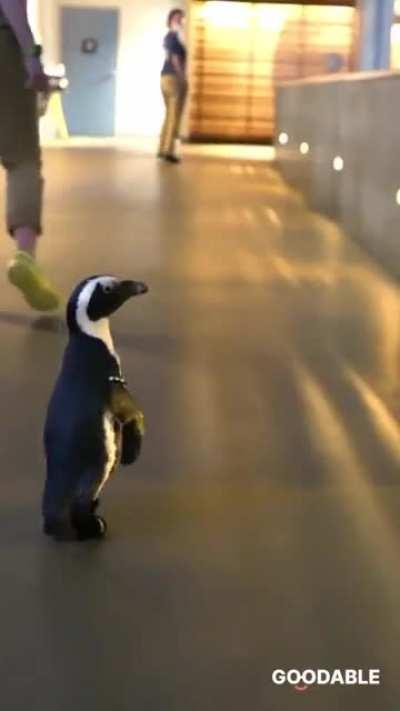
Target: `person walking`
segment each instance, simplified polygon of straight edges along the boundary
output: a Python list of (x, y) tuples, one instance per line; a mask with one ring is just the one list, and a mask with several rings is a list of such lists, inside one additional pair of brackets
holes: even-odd
[(185, 15), (181, 9), (175, 8), (169, 12), (167, 19), (168, 32), (164, 39), (164, 48), (166, 52), (166, 57), (161, 74), (161, 89), (165, 104), (165, 117), (160, 138), (158, 157), (172, 163), (178, 163), (180, 159), (175, 152), (175, 141), (178, 136), (188, 88), (186, 74), (187, 50), (180, 37)]
[(27, 0), (0, 0), (0, 161), (7, 173), (6, 196), (6, 215), (8, 232), (15, 239), (16, 253), (8, 265), (8, 277), (10, 282), (19, 289), (30, 306), (39, 311), (52, 311), (60, 305), (60, 297), (37, 263), (35, 256), (38, 240), (42, 230), (41, 219), (43, 192), (43, 181), (41, 171), (41, 153), (39, 141), (37, 93), (49, 91), (49, 80), (44, 72), (41, 60), (41, 47), (35, 43), (27, 15)]

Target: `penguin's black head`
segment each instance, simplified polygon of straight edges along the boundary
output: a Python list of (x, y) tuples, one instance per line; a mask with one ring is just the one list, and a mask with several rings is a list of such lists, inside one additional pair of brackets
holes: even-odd
[(94, 325), (102, 320), (107, 319), (125, 303), (130, 297), (146, 293), (148, 289), (147, 285), (142, 282), (126, 280), (120, 280), (112, 276), (104, 275), (89, 277), (79, 284), (72, 293), (67, 306), (67, 323), (71, 332), (81, 331), (85, 333), (92, 333)]

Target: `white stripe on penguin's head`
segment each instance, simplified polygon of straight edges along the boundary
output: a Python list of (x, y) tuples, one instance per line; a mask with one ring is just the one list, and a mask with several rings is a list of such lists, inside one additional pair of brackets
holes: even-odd
[(78, 297), (76, 309), (76, 322), (82, 332), (87, 335), (100, 339), (106, 346), (111, 354), (116, 357), (108, 318), (104, 318), (94, 321), (89, 318), (88, 313), (88, 307), (94, 292), (99, 284), (103, 287), (111, 286), (115, 285), (118, 281), (115, 277), (105, 275), (89, 280), (82, 289)]

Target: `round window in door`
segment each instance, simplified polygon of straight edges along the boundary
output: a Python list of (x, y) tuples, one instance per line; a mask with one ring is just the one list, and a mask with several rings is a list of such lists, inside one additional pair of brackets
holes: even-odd
[(93, 54), (97, 52), (99, 47), (99, 44), (97, 39), (93, 38), (85, 38), (82, 40), (81, 47), (81, 52), (85, 54)]

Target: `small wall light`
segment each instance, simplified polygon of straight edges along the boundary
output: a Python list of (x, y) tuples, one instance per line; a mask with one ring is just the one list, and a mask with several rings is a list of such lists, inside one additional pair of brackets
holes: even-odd
[(302, 142), (300, 145), (300, 150), (301, 154), (305, 155), (309, 153), (310, 149), (310, 147), (308, 143), (306, 142)]
[(336, 172), (340, 172), (343, 170), (344, 166), (344, 161), (342, 157), (340, 156), (336, 156), (333, 161), (333, 168)]
[(399, 189), (396, 194), (396, 202), (400, 207), (400, 189)]
[(279, 134), (278, 140), (281, 145), (287, 145), (289, 140), (289, 137), (287, 133), (283, 132)]

